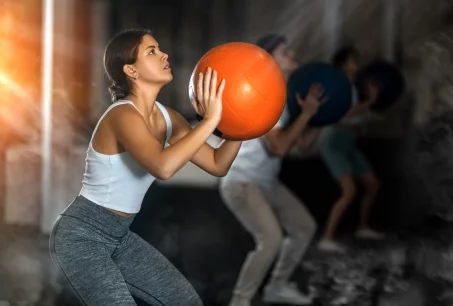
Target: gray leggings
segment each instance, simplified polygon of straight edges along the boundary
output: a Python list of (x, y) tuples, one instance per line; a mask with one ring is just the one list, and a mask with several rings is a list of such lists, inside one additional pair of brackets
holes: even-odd
[(106, 305), (113, 306), (119, 305), (123, 306), (136, 305), (132, 295), (152, 305), (185, 306), (199, 306), (203, 304), (193, 287), (177, 269), (159, 252), (137, 235), (128, 229), (134, 217), (123, 217), (105, 208), (95, 204), (80, 195), (72, 203), (59, 217), (54, 225), (50, 238), (50, 250), (53, 261), (60, 268), (81, 301), (83, 305), (98, 306)]

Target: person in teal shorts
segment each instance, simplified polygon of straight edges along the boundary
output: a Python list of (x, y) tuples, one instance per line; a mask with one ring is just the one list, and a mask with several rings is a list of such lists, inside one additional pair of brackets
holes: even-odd
[[(325, 128), (320, 139), (320, 153), (323, 161), (332, 176), (338, 183), (341, 190), (341, 195), (333, 205), (323, 236), (318, 244), (318, 248), (325, 251), (340, 252), (346, 252), (346, 247), (333, 239), (335, 231), (346, 209), (353, 201), (356, 195), (356, 179), (360, 180), (366, 190), (361, 203), (361, 212), (359, 225), (355, 237), (367, 239), (379, 239), (384, 238), (382, 234), (370, 228), (368, 223), (372, 206), (379, 191), (379, 181), (374, 172), (372, 166), (366, 157), (357, 146), (357, 134), (360, 128), (371, 117), (370, 107), (375, 103), (378, 93), (376, 85), (368, 84), (369, 96), (368, 101), (359, 101), (356, 88), (352, 84), (353, 101), (351, 108), (344, 118), (337, 124)], [(354, 84), (359, 65), (359, 52), (353, 47), (344, 47), (334, 55), (333, 63), (345, 72), (351, 83)]]

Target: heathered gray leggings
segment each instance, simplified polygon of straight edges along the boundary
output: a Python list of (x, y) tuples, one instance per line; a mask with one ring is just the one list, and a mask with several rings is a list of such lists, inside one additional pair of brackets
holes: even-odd
[(72, 203), (58, 218), (53, 228), (50, 238), (50, 251), (53, 261), (61, 269), (79, 298), (83, 305), (96, 306), (123, 306), (136, 305), (132, 295), (144, 301), (151, 305), (180, 306), (199, 306), (203, 304), (194, 289), (181, 273), (161, 254), (137, 235), (128, 229), (134, 217), (124, 217), (114, 213), (107, 209), (91, 202), (84, 197), (78, 196)]

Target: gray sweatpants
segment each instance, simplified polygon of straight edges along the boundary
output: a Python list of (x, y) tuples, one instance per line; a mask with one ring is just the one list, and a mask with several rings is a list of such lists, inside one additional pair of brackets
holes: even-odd
[(59, 266), (73, 288), (83, 305), (96, 306), (120, 306), (136, 305), (132, 295), (152, 305), (185, 306), (197, 306), (204, 305), (191, 285), (177, 269), (161, 254), (137, 235), (128, 229), (134, 217), (123, 217), (105, 208), (95, 204), (83, 197), (79, 196), (73, 202), (58, 218), (53, 228), (50, 238), (50, 250), (53, 261)]
[[(316, 224), (309, 212), (304, 206), (284, 185), (279, 182), (273, 188), (267, 189), (259, 187), (252, 183), (232, 181), (223, 181), (220, 186), (220, 193), (227, 206), (237, 218), (248, 232), (253, 236), (257, 247), (249, 253), (243, 265), (233, 293), (242, 298), (251, 299), (256, 293), (278, 252), (280, 251), (279, 257), (272, 274), (272, 279), (280, 281), (287, 281), (301, 260), (303, 255), (308, 247), (312, 238), (316, 231)], [(282, 229), (288, 234), (283, 239)]]

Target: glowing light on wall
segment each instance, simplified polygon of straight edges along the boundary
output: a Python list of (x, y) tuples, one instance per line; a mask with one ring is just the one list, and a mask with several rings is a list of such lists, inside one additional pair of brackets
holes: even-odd
[(49, 226), (53, 222), (47, 218), (53, 216), (47, 212), (51, 209), (51, 141), (52, 143), (51, 134), (52, 124), (51, 120), (52, 98), (52, 75), (53, 43), (54, 4), (54, 0), (43, 0), (43, 33), (42, 31), (43, 44), (42, 55), (43, 53), (42, 74), (42, 208), (41, 229), (44, 233), (50, 231)]

